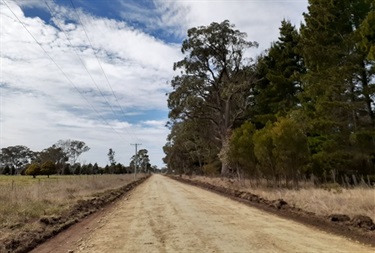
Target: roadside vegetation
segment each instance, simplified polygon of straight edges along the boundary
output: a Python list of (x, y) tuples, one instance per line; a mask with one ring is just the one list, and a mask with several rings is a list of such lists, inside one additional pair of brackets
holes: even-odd
[(40, 176), (36, 179), (29, 176), (0, 176), (0, 252), (28, 252), (39, 244), (43, 242), (72, 225), (80, 221), (89, 215), (100, 210), (110, 203), (121, 197), (146, 179), (148, 175), (140, 172), (136, 177), (130, 174), (124, 175), (120, 175), (50, 176), (50, 178), (44, 176)]
[(131, 157), (128, 167), (115, 161), (115, 150), (110, 148), (107, 155), (109, 163), (105, 167), (101, 167), (97, 163), (81, 164), (78, 159), (81, 154), (91, 149), (81, 140), (67, 140), (60, 140), (51, 146), (40, 151), (34, 151), (23, 145), (10, 146), (1, 148), (0, 161), (0, 251), (12, 252), (21, 246), (23, 252), (34, 245), (43, 241), (69, 226), (113, 201), (139, 183), (136, 179), (144, 179), (149, 173), (157, 171), (157, 166), (151, 166), (147, 149), (140, 149), (137, 154)]
[(48, 177), (51, 175), (86, 175), (109, 174), (121, 174), (134, 173), (136, 166), (138, 172), (155, 172), (158, 170), (157, 166), (151, 166), (147, 149), (140, 149), (137, 153), (130, 158), (130, 162), (128, 166), (116, 162), (115, 155), (115, 151), (110, 147), (107, 155), (109, 163), (105, 167), (101, 167), (96, 163), (81, 164), (78, 159), (81, 154), (91, 149), (83, 141), (66, 139), (68, 140), (60, 140), (51, 146), (40, 151), (34, 151), (27, 147), (22, 145), (10, 146), (1, 148), (0, 157), (0, 175), (30, 175), (34, 178), (41, 175), (45, 175)]
[(281, 20), (279, 36), (268, 49), (252, 59), (248, 58), (258, 45), (227, 20), (220, 23), (214, 23), (189, 29), (181, 47), (184, 58), (174, 64), (177, 75), (171, 80), (172, 91), (168, 95), (170, 133), (164, 147), (165, 159), (169, 173), (234, 189), (241, 189), (270, 200), (283, 199), (290, 205), (322, 215), (335, 213), (350, 215), (365, 215), (375, 220), (375, 49), (375, 11), (373, 1), (367, 0), (348, 1), (310, 0), (302, 25), (298, 28), (288, 20)]
[[(104, 191), (119, 188), (130, 183), (134, 180), (134, 175), (130, 174), (124, 175), (92, 175), (70, 176), (51, 176), (48, 178), (45, 176), (41, 176), (35, 179), (31, 177), (21, 176), (0, 176), (0, 228), (22, 227), (26, 224), (36, 220), (43, 216), (58, 216), (67, 210), (79, 200), (84, 200)], [(136, 177), (141, 178), (145, 174), (141, 174)]]
[(83, 141), (73, 140), (61, 140), (51, 146), (41, 151), (32, 151), (28, 147), (20, 145), (2, 148), (0, 155), (0, 228), (21, 227), (43, 216), (52, 216), (61, 214), (79, 201), (98, 193), (119, 188), (130, 183), (135, 179), (134, 172), (135, 168), (139, 178), (147, 173), (158, 171), (156, 166), (151, 166), (147, 149), (140, 149), (137, 154), (131, 157), (129, 167), (116, 162), (114, 150), (110, 148), (107, 155), (109, 164), (101, 168), (97, 163), (81, 164), (77, 162), (80, 155), (90, 149)]
[(165, 159), (169, 173), (196, 175), (219, 175), (226, 177), (268, 182), (267, 187), (277, 188), (300, 189), (300, 184), (307, 180), (318, 186), (330, 183), (345, 187), (358, 185), (363, 181), (371, 187), (375, 182), (375, 57), (374, 2), (365, 0), (319, 1), (310, 0), (307, 12), (303, 14), (305, 22), (298, 28), (287, 20), (281, 21), (280, 35), (269, 48), (253, 59), (247, 57), (258, 44), (250, 39), (227, 20), (222, 22), (189, 29), (181, 48), (184, 58), (173, 65), (178, 74), (171, 81), (172, 90), (168, 95), (170, 133), (164, 147)]
[(375, 189), (365, 184), (361, 184), (353, 187), (342, 187), (338, 184), (327, 184), (316, 187), (313, 182), (301, 182), (299, 189), (273, 188), (268, 186), (266, 181), (257, 182), (246, 179), (241, 180), (222, 177), (187, 176), (182, 177), (194, 181), (202, 182), (235, 190), (248, 192), (254, 194), (271, 201), (281, 199), (285, 200), (289, 205), (323, 216), (327, 216), (333, 214), (345, 214), (352, 218), (356, 215), (363, 215), (369, 217), (375, 222)]

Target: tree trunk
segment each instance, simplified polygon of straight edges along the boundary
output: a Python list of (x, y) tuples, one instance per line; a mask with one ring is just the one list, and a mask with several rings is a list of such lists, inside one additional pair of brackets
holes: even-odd
[(219, 157), (222, 164), (221, 171), (221, 176), (225, 177), (229, 175), (228, 153), (229, 147), (229, 135), (227, 129), (225, 129), (221, 135), (221, 142), (222, 144), (220, 153)]
[(362, 67), (361, 79), (363, 91), (364, 99), (365, 97), (366, 108), (368, 112), (369, 117), (371, 124), (371, 125), (375, 125), (375, 119), (374, 112), (372, 106), (372, 102), (368, 80), (365, 63), (363, 60), (361, 63), (362, 64), (361, 69)]
[(229, 167), (226, 163), (222, 163), (221, 172), (221, 176), (228, 176), (229, 172)]

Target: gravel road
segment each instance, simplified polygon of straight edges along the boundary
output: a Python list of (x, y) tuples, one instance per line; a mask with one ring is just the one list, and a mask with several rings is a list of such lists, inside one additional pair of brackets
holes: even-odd
[(69, 229), (60, 235), (37, 248), (33, 252), (43, 253), (52, 252), (112, 253), (117, 252), (212, 252), (289, 252), (374, 252), (375, 249), (295, 222), (277, 217), (208, 191), (178, 182), (160, 175), (154, 175), (134, 190), (126, 197), (108, 209)]

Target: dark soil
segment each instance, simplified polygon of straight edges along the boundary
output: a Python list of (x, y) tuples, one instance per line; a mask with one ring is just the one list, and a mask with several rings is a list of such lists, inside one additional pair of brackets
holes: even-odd
[(7, 238), (0, 242), (0, 252), (4, 252), (21, 253), (28, 252), (35, 248), (39, 244), (43, 243), (43, 242), (69, 227), (101, 209), (107, 205), (112, 203), (144, 181), (150, 176), (147, 176), (118, 189), (106, 191), (91, 198), (86, 200), (80, 200), (68, 211), (60, 216), (48, 216), (40, 218), (35, 229), (27, 231), (23, 231), (9, 238)]
[(282, 199), (271, 201), (254, 194), (247, 192), (229, 189), (203, 182), (199, 182), (179, 177), (170, 177), (178, 181), (192, 185), (211, 191), (265, 211), (289, 219), (308, 225), (313, 226), (319, 229), (335, 234), (340, 235), (359, 242), (373, 246), (375, 246), (375, 225), (371, 218), (366, 216), (358, 215), (351, 218), (347, 215), (343, 214), (332, 214), (328, 216), (320, 216), (310, 212), (288, 205), (288, 203)]

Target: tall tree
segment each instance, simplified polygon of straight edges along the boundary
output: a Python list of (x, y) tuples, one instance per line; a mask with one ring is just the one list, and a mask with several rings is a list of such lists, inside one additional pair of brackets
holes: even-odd
[[(221, 147), (228, 141), (229, 131), (234, 125), (236, 121), (242, 117), (249, 105), (247, 92), (249, 92), (252, 84), (254, 76), (252, 72), (245, 63), (244, 56), (245, 51), (249, 48), (258, 46), (256, 42), (251, 42), (246, 40), (246, 34), (234, 29), (236, 27), (226, 20), (221, 23), (212, 23), (208, 26), (204, 26), (188, 29), (188, 38), (182, 43), (182, 53), (187, 54), (184, 59), (174, 64), (174, 70), (180, 70), (181, 74), (174, 77), (171, 83), (173, 90), (169, 95), (168, 104), (170, 111), (169, 116), (172, 120), (181, 119), (205, 119), (210, 121), (212, 130), (216, 133), (216, 137), (220, 140)], [(228, 172), (227, 164), (223, 163), (221, 173), (225, 176)]]
[(196, 119), (186, 119), (186, 120), (174, 123), (171, 127), (171, 132), (168, 136), (167, 140), (168, 142), (164, 147), (164, 152), (167, 154), (163, 161), (171, 167), (182, 169), (183, 172), (201, 174), (203, 166), (213, 162), (213, 160), (217, 159), (218, 148), (218, 140), (215, 139), (215, 135), (211, 129), (211, 125), (208, 120)]
[(57, 147), (53, 144), (52, 146), (43, 150), (37, 154), (37, 159), (40, 164), (42, 164), (45, 162), (50, 161), (54, 163), (59, 173), (62, 174), (64, 165), (68, 160), (68, 157), (61, 147)]
[(137, 154), (132, 156), (130, 166), (135, 166), (138, 168), (138, 172), (142, 172), (141, 171), (145, 172), (151, 167), (150, 160), (148, 154), (148, 150), (146, 149), (142, 149), (138, 150)]
[(4, 148), (1, 149), (0, 160), (3, 165), (7, 165), (16, 169), (16, 173), (18, 173), (19, 169), (24, 165), (29, 163), (34, 160), (35, 160), (35, 152), (34, 152), (27, 147), (25, 146), (19, 145), (15, 145), (17, 146), (11, 146)]
[(257, 74), (260, 80), (254, 87), (254, 105), (251, 109), (257, 115), (252, 121), (258, 122), (264, 125), (268, 120), (275, 121), (276, 115), (285, 116), (291, 110), (296, 108), (299, 103), (298, 95), (302, 90), (302, 85), (300, 77), (305, 71), (305, 69), (302, 55), (298, 51), (298, 47), (300, 39), (300, 35), (293, 25), (289, 21), (283, 20), (281, 23), (279, 40), (274, 42), (271, 47), (265, 55), (260, 57), (257, 64)]
[(373, 1), (371, 0), (365, 0), (365, 2), (369, 4), (371, 9), (370, 10), (367, 15), (367, 16), (363, 21), (361, 25), (360, 32), (361, 33), (362, 45), (367, 53), (368, 57), (368, 59), (373, 60), (375, 60), (375, 9), (375, 5)]
[(77, 140), (72, 140), (68, 139), (66, 140), (59, 140), (54, 146), (58, 148), (60, 148), (66, 153), (69, 158), (71, 166), (72, 165), (74, 165), (81, 154), (90, 150), (90, 149), (85, 143), (85, 142)]
[(116, 162), (114, 157), (115, 155), (115, 151), (111, 148), (110, 147), (108, 154), (107, 154), (109, 161), (111, 165), (115, 165)]
[(343, 164), (350, 160), (354, 150), (350, 142), (350, 134), (367, 129), (373, 129), (374, 123), (374, 94), (370, 87), (370, 82), (373, 78), (374, 73), (370, 71), (369, 63), (366, 59), (366, 55), (359, 45), (358, 29), (370, 10), (370, 5), (364, 0), (309, 0), (308, 13), (304, 13), (305, 23), (301, 29), (301, 50), (308, 72), (303, 76), (304, 88), (302, 99), (303, 110), (310, 119), (309, 141), (314, 160), (317, 161), (317, 167), (325, 167), (329, 169), (339, 167), (344, 168)]

